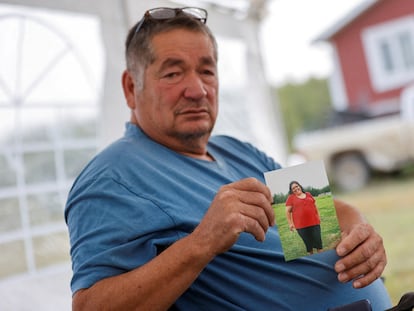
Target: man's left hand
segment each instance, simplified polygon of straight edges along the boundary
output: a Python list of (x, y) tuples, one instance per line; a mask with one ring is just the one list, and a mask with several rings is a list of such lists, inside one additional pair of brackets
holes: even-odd
[(336, 248), (337, 254), (342, 257), (335, 265), (335, 269), (338, 274), (338, 280), (341, 282), (353, 281), (354, 288), (362, 288), (370, 284), (380, 277), (385, 267), (387, 262), (385, 250), (381, 236), (376, 232), (370, 224), (365, 223), (361, 223), (352, 227), (349, 233), (343, 232), (341, 241)]

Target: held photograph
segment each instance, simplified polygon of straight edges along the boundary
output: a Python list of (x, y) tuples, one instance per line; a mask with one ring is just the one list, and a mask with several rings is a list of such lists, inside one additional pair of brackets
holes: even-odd
[(341, 234), (334, 205), (333, 198), (323, 161), (313, 161), (298, 165), (264, 173), (266, 182), (272, 193), (276, 221), (286, 262), (301, 257), (311, 255), (335, 248), (340, 239)]

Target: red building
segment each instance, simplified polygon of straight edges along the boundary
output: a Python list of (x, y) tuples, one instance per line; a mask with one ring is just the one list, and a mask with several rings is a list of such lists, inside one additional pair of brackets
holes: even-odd
[(414, 82), (414, 0), (364, 0), (360, 5), (322, 34), (317, 40), (329, 42), (333, 46), (334, 72), (330, 79), (330, 88), (333, 105), (336, 111), (348, 112), (372, 116), (376, 116), (400, 111), (400, 94), (405, 87)]

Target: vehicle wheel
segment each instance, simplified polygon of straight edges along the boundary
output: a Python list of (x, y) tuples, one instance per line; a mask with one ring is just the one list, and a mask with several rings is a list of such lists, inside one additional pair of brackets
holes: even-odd
[(367, 184), (371, 176), (371, 172), (365, 160), (361, 155), (357, 154), (345, 154), (338, 157), (334, 160), (332, 169), (333, 171), (333, 180), (336, 186), (341, 190), (347, 192), (357, 190), (361, 188)]

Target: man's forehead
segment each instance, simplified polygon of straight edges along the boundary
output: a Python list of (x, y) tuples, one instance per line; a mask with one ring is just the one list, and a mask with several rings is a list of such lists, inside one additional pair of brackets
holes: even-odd
[[(161, 67), (183, 66), (186, 64), (186, 59), (183, 58), (178, 56), (171, 56), (173, 57), (168, 57), (159, 59), (161, 63)], [(216, 62), (212, 56), (201, 56), (196, 59), (197, 64), (200, 65), (207, 65), (216, 66)]]
[(182, 42), (178, 42), (174, 45), (170, 45), (166, 42), (161, 40), (153, 46), (154, 50), (153, 51), (154, 58), (152, 63), (164, 67), (179, 66), (191, 63), (199, 65), (207, 65), (216, 66), (217, 64), (216, 60), (214, 56), (214, 50), (212, 46), (208, 45), (203, 48), (200, 44), (196, 44), (192, 43), (190, 46), (188, 43), (182, 44)]
[(177, 53), (178, 55), (182, 53), (206, 54), (202, 57), (207, 57), (211, 56), (213, 59), (215, 54), (214, 45), (209, 36), (203, 32), (193, 31), (182, 29), (176, 29), (166, 32), (160, 33), (154, 36), (151, 41), (152, 45), (153, 51), (156, 57)]

